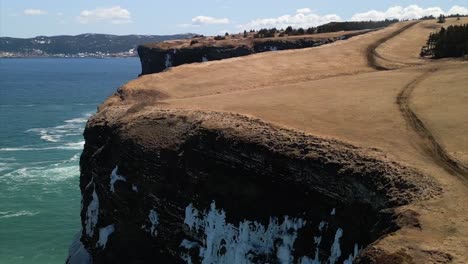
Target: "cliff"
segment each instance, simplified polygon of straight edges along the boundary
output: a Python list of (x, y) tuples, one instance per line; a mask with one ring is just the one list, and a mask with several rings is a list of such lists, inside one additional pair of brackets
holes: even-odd
[[(460, 61), (429, 62), (418, 57), (420, 48), (436, 24), (430, 21), (408, 21), (317, 48), (269, 52), (233, 59), (173, 67), (160, 73), (144, 75), (126, 84), (104, 102), (87, 124), (84, 134), (86, 142), (80, 162), (80, 188), (83, 197), (81, 215), (82, 229), (71, 248), (68, 263), (324, 263), (464, 263), (468, 258), (466, 254), (468, 227), (462, 224), (468, 219), (466, 174), (452, 170), (446, 164), (452, 156), (445, 148), (463, 152), (467, 128), (461, 114), (466, 107), (460, 95), (466, 85), (467, 63)], [(436, 91), (443, 87), (445, 106), (433, 102), (441, 100), (440, 92), (414, 98), (422, 90)], [(174, 48), (182, 50), (189, 42), (160, 43), (173, 53)], [(465, 133), (443, 132), (449, 126)], [(439, 128), (434, 137), (431, 133), (431, 127)], [(439, 144), (440, 137), (450, 145)]]
[[(411, 213), (398, 213), (392, 208), (437, 195), (439, 191), (434, 182), (415, 171), (388, 160), (379, 152), (370, 152), (339, 141), (320, 138), (271, 125), (259, 120), (237, 115), (219, 113), (167, 110), (156, 110), (140, 114), (130, 107), (122, 107), (102, 110), (88, 122), (85, 132), (86, 146), (80, 161), (81, 169), (80, 187), (83, 197), (81, 240), (95, 263), (147, 263), (151, 261), (166, 263), (185, 263), (184, 259), (189, 258), (196, 263), (209, 257), (216, 263), (223, 260), (234, 264), (231, 254), (241, 235), (230, 229), (249, 221), (246, 232), (250, 233), (244, 242), (253, 255), (237, 252), (245, 258), (258, 264), (268, 260), (275, 264), (278, 256), (284, 253), (289, 260), (334, 259), (338, 262), (354, 258), (359, 250), (384, 234), (396, 230), (402, 222), (412, 222)], [(269, 232), (280, 241), (267, 250), (256, 249), (254, 236), (267, 236)], [(329, 250), (340, 232), (345, 233), (338, 246), (341, 254)], [(205, 253), (211, 248), (219, 246), (231, 242), (224, 253)], [(320, 237), (321, 241), (314, 244), (314, 237)], [(197, 211), (206, 213), (193, 218)]]
[(138, 46), (138, 52), (142, 67), (141, 75), (161, 72), (169, 68), (189, 63), (213, 61), (236, 57), (244, 56), (267, 51), (274, 51), (315, 47), (334, 42), (340, 40), (344, 40), (362, 34), (368, 33), (373, 30), (361, 30), (359, 31), (354, 31), (308, 35), (270, 38), (260, 39), (255, 38), (251, 35), (247, 37), (236, 35), (229, 36), (223, 40), (216, 40), (212, 38), (201, 37), (184, 40), (168, 41), (160, 43), (147, 44)]

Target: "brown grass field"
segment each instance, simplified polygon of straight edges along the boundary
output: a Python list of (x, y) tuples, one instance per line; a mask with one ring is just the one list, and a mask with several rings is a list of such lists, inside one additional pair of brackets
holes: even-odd
[[(406, 227), (376, 242), (381, 247), (400, 256), (407, 254), (423, 263), (441, 263), (434, 260), (444, 259), (445, 252), (451, 256), (453, 263), (468, 263), (468, 61), (457, 59), (432, 60), (419, 58), (419, 53), (430, 32), (434, 31), (441, 26), (433, 20), (418, 22), (401, 22), (387, 28), (319, 47), (297, 50), (270, 52), (225, 60), (179, 66), (158, 74), (146, 75), (130, 82), (121, 88), (120, 95), (109, 98), (101, 108), (123, 104), (139, 105), (140, 113), (159, 107), (170, 109), (205, 110), (238, 113), (311, 134), (338, 139), (360, 146), (378, 149), (394, 160), (415, 168), (437, 180), (444, 189), (442, 197), (406, 206), (420, 215), (421, 228)], [(458, 21), (449, 18), (444, 26), (449, 24), (468, 23), (468, 18)]]

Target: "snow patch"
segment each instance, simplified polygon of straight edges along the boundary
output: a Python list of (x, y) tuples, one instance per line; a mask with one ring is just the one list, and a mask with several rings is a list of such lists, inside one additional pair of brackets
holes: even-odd
[(202, 62), (208, 62), (208, 60), (206, 56), (203, 56), (202, 58)]
[(69, 255), (68, 259), (66, 263), (71, 264), (91, 264), (92, 260), (91, 256), (82, 243), (80, 238), (81, 236), (81, 232), (78, 232), (75, 236), (72, 243), (69, 248)]
[(271, 51), (278, 51), (278, 48), (275, 46), (270, 46), (269, 49)]
[[(200, 250), (199, 254), (203, 263), (252, 263), (254, 256), (276, 256), (280, 263), (292, 263), (293, 257), (290, 252), (293, 250), (293, 244), (297, 237), (297, 231), (305, 226), (306, 222), (299, 218), (290, 218), (286, 216), (281, 224), (277, 218), (271, 218), (267, 227), (257, 222), (244, 220), (237, 226), (225, 222), (226, 215), (224, 211), (216, 209), (215, 203), (213, 201), (208, 212), (203, 212), (199, 217), (199, 212), (191, 204), (186, 208), (185, 213), (186, 213), (184, 223), (188, 225), (190, 229), (204, 234), (203, 244), (199, 246)], [(193, 242), (188, 241), (181, 244), (185, 248), (194, 246)], [(191, 258), (187, 255), (181, 256), (187, 263), (191, 263)]]
[(114, 225), (109, 225), (107, 226), (99, 229), (99, 239), (97, 242), (97, 246), (101, 247), (101, 248), (105, 249), (108, 239), (108, 238), (115, 230)]
[(97, 223), (98, 223), (99, 205), (99, 199), (96, 192), (96, 187), (94, 183), (94, 188), (91, 201), (90, 202), (87, 208), (86, 216), (85, 221), (85, 230), (88, 237), (92, 237), (94, 233), (94, 229)]
[[(186, 252), (182, 253), (181, 258), (186, 263), (194, 263), (187, 250), (198, 249), (199, 256), (202, 264), (223, 263), (252, 263), (260, 258), (271, 262), (284, 264), (288, 263), (311, 264), (319, 264), (323, 263), (336, 264), (341, 257), (342, 253), (340, 241), (344, 233), (342, 227), (336, 230), (328, 259), (320, 260), (319, 252), (323, 237), (329, 226), (326, 221), (321, 221), (317, 226), (317, 235), (312, 239), (315, 253), (312, 257), (304, 256), (294, 260), (294, 243), (298, 235), (298, 230), (305, 228), (306, 222), (302, 219), (285, 216), (282, 222), (275, 218), (271, 218), (267, 226), (257, 222), (245, 220), (236, 225), (226, 223), (226, 213), (221, 209), (217, 209), (213, 201), (208, 211), (199, 212), (191, 203), (186, 207), (184, 223), (194, 232), (199, 235), (200, 243), (184, 239), (180, 245)], [(359, 253), (359, 248), (356, 242), (353, 252), (344, 260), (343, 264), (351, 264)], [(335, 215), (337, 209), (333, 208), (330, 214)]]
[(348, 256), (348, 260), (347, 258), (343, 263), (344, 264), (352, 264), (354, 260), (357, 256), (359, 254), (359, 250), (360, 251), (357, 243), (355, 243), (354, 246), (354, 252)]
[(340, 239), (343, 235), (343, 229), (339, 228), (338, 229), (336, 232), (334, 242), (332, 245), (331, 250), (331, 254), (329, 258), (329, 262), (330, 264), (334, 264), (340, 257), (341, 256)]
[(138, 187), (136, 185), (132, 185), (132, 189), (134, 192), (138, 192)]
[(172, 55), (170, 54), (166, 54), (165, 61), (165, 67), (166, 69), (172, 67)]
[(124, 176), (120, 175), (117, 173), (118, 169), (118, 166), (114, 166), (116, 167), (112, 170), (110, 178), (110, 190), (113, 194), (115, 192), (115, 188), (114, 186), (115, 182), (120, 181), (126, 182), (126, 178)]
[(156, 229), (159, 223), (158, 216), (157, 212), (156, 211), (152, 209), (149, 214), (148, 217), (151, 223), (152, 224), (150, 229), (150, 233), (152, 237), (156, 237), (157, 235), (157, 231)]

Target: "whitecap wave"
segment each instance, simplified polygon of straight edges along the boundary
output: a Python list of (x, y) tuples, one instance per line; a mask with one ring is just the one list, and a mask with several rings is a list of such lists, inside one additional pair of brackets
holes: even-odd
[(84, 146), (84, 141), (79, 141), (81, 142), (75, 142), (67, 143), (63, 145), (55, 146), (44, 147), (24, 146), (19, 147), (1, 148), (0, 149), (1, 152), (6, 152), (27, 151), (34, 151), (55, 150), (82, 150)]
[(65, 165), (62, 163), (57, 163), (48, 166), (42, 167), (26, 167), (20, 168), (5, 174), (0, 180), (1, 181), (22, 181), (26, 179), (30, 182), (35, 179), (37, 180), (44, 179), (53, 182), (66, 180), (72, 178), (79, 177), (79, 165)]
[(87, 112), (78, 117), (74, 118), (63, 121), (64, 124), (52, 127), (40, 128), (32, 128), (25, 131), (31, 133), (36, 133), (41, 139), (45, 141), (54, 143), (64, 141), (64, 137), (75, 136), (81, 135), (83, 131), (85, 123), (86, 123), (90, 116), (92, 116), (93, 112)]
[(0, 107), (32, 107), (37, 105), (34, 104), (4, 104), (0, 105)]
[(0, 161), (16, 161), (16, 158), (12, 157), (4, 157), (6, 158), (0, 157)]
[(86, 123), (88, 119), (89, 118), (83, 117), (79, 118), (75, 118), (68, 120), (63, 121), (66, 123)]
[(80, 158), (81, 153), (78, 153), (76, 154), (67, 161), (71, 162), (74, 162), (79, 160)]
[(23, 216), (33, 216), (39, 214), (39, 212), (28, 211), (26, 210), (20, 210), (22, 211), (13, 212), (15, 211), (0, 212), (0, 219), (16, 217)]

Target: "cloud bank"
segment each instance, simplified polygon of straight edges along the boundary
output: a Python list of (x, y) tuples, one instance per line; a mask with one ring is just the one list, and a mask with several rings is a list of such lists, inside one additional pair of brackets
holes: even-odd
[(291, 26), (294, 28), (300, 28), (298, 27), (306, 28), (328, 23), (334, 21), (342, 21), (341, 17), (335, 14), (321, 15), (312, 12), (312, 10), (308, 8), (302, 8), (297, 10), (295, 14), (291, 15), (284, 15), (279, 17), (273, 18), (259, 18), (238, 26), (241, 29), (251, 29), (270, 28), (274, 27), (279, 28), (285, 28)]
[(25, 9), (23, 12), (25, 15), (32, 16), (44, 15), (48, 13), (47, 12), (43, 10), (39, 9)]
[(360, 21), (394, 19), (400, 19), (398, 20), (409, 19), (418, 19), (425, 16), (438, 16), (441, 14), (449, 15), (452, 14), (468, 14), (468, 9), (460, 6), (453, 6), (449, 11), (445, 12), (439, 7), (435, 7), (423, 8), (416, 5), (410, 5), (406, 7), (398, 6), (391, 7), (385, 11), (371, 10), (367, 12), (354, 14), (351, 18), (352, 21)]
[(192, 24), (195, 25), (204, 25), (223, 24), (228, 24), (230, 23), (228, 18), (217, 18), (206, 16), (198, 16), (193, 18), (192, 19)]
[[(238, 29), (251, 29), (270, 28), (274, 27), (279, 28), (285, 28), (289, 26), (296, 28), (302, 27), (303, 28), (313, 27), (331, 22), (338, 22), (343, 20), (339, 15), (335, 14), (320, 15), (316, 13), (309, 8), (301, 8), (296, 10), (296, 14), (289, 14), (274, 18), (257, 18), (247, 23), (238, 25)], [(433, 7), (423, 8), (416, 5), (410, 5), (406, 7), (398, 6), (391, 7), (384, 11), (372, 10), (366, 12), (354, 14), (349, 21), (361, 21), (393, 19), (405, 20), (406, 19), (418, 19), (425, 16), (438, 16), (442, 14), (448, 15), (453, 14), (468, 15), (468, 8), (461, 6), (454, 6), (447, 11), (446, 12), (439, 7)]]
[(98, 8), (91, 10), (83, 10), (77, 18), (77, 21), (82, 24), (87, 24), (97, 22), (106, 22), (114, 24), (124, 24), (132, 22), (131, 17), (131, 13), (126, 9), (122, 8), (119, 6), (115, 6), (107, 8)]

